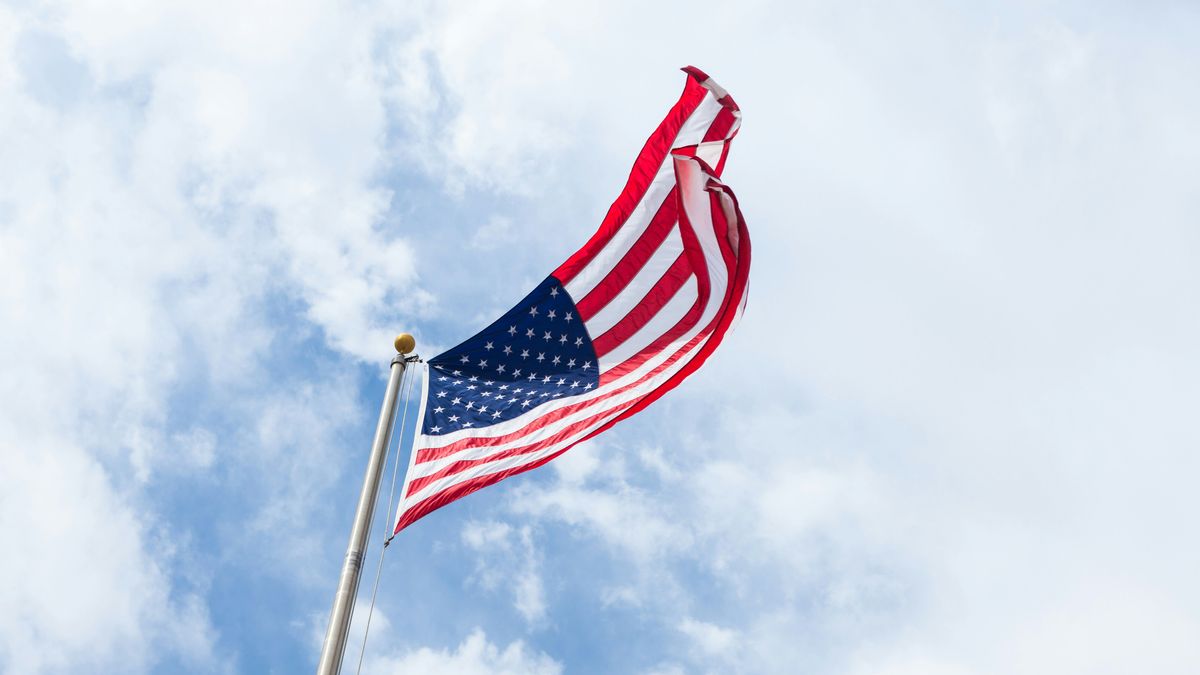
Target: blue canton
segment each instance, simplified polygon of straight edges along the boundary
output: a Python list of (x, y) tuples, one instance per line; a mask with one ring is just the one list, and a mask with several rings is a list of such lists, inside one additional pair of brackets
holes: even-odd
[(507, 421), (549, 400), (586, 393), (599, 385), (599, 376), (595, 351), (575, 305), (556, 278), (551, 275), (503, 317), (468, 340), (429, 361), (429, 390), (423, 426), (424, 434), (440, 435), (468, 428), (480, 428)]

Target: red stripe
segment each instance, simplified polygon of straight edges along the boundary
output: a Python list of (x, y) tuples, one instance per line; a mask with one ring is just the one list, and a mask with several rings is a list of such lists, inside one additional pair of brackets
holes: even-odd
[[(735, 266), (722, 309), (715, 318), (712, 338), (706, 341), (698, 353), (661, 386), (649, 393), (630, 408), (580, 441), (581, 442), (609, 428), (614, 424), (637, 413), (675, 387), (703, 364), (722, 341), (726, 332), (738, 313), (738, 309), (747, 290), (751, 255), (751, 246), (747, 228), (735, 195), (727, 186), (722, 186), (722, 191), (732, 199), (736, 217), (737, 245), (736, 253), (730, 252), (735, 260)], [(718, 236), (718, 241), (723, 243), (723, 249), (730, 245), (726, 236)], [(719, 231), (729, 226), (721, 222), (722, 228), (714, 221), (714, 228)]]
[[(577, 305), (580, 315), (585, 321), (593, 316), (624, 289), (650, 258), (666, 236), (674, 222), (677, 213), (676, 186), (666, 197), (644, 232), (622, 259)], [(728, 108), (722, 108), (706, 132), (702, 142), (708, 142), (725, 139), (736, 120), (735, 112)], [(695, 157), (697, 145), (673, 148), (671, 154)], [(728, 152), (728, 142), (723, 149), (717, 166), (722, 167)], [(712, 170), (719, 177), (720, 171)]]
[(735, 112), (729, 108), (723, 107), (716, 117), (706, 133), (702, 142), (709, 142), (725, 140), (728, 135), (730, 130), (737, 119)]
[[(684, 247), (684, 254), (690, 257), (692, 267), (696, 273), (698, 289), (698, 299), (677, 324), (638, 353), (620, 364), (602, 372), (600, 382), (601, 386), (631, 371), (642, 364), (663, 348), (686, 333), (699, 321), (708, 302), (711, 288), (706, 259), (686, 212), (682, 207), (681, 198), (677, 190), (677, 211), (679, 228)], [(696, 157), (687, 161), (696, 161), (703, 167), (704, 163)], [(678, 185), (678, 174), (675, 179)]]
[(608, 211), (600, 227), (587, 243), (558, 268), (552, 275), (565, 285), (579, 273), (602, 249), (627, 220), (644, 195), (662, 163), (667, 157), (680, 130), (709, 92), (693, 72), (689, 72), (689, 77), (680, 98), (643, 147), (631, 170), (626, 186)]
[(630, 312), (603, 334), (593, 339), (593, 346), (597, 357), (603, 356), (622, 344), (653, 319), (675, 295), (693, 273), (691, 261), (685, 250), (677, 258), (663, 275)]
[[(624, 411), (572, 444), (548, 456), (532, 462), (454, 484), (419, 502), (406, 510), (399, 519), (393, 533), (396, 534), (421, 518), (438, 509), (478, 490), (510, 477), (539, 467), (558, 457), (566, 451), (608, 429), (618, 422), (638, 412), (676, 386), (704, 362), (721, 340), (737, 309), (726, 306), (714, 321), (719, 321), (718, 332), (702, 346), (700, 351), (677, 373), (666, 382), (630, 404)], [(672, 361), (694, 348), (699, 341), (707, 336), (705, 332), (696, 336), (673, 356)], [(740, 289), (744, 290), (748, 266), (739, 266), (738, 276)], [(749, 243), (742, 225), (741, 232), (747, 259), (749, 254)], [(578, 427), (574, 424), (570, 429)]]
[[(536, 461), (451, 485), (412, 506), (402, 514), (393, 533), (397, 533), (420, 518), (435, 510), (475, 491), (509, 477), (538, 467), (559, 456), (579, 443), (594, 436), (629, 415), (623, 414), (604, 424), (568, 446), (546, 457)], [(654, 370), (656, 374), (688, 353), (703, 339), (709, 334), (705, 331), (695, 336), (659, 367)], [(637, 399), (606, 410), (590, 418), (591, 421), (621, 408), (628, 409), (633, 406), (645, 407), (641, 403), (642, 399)], [(580, 423), (570, 425), (565, 431), (578, 430)], [(645, 394), (657, 398), (656, 389)], [(416, 490), (405, 489), (405, 494), (410, 494)], [(541, 443), (539, 449), (550, 443)], [(414, 483), (421, 479), (413, 479)]]
[(576, 304), (580, 318), (586, 321), (590, 319), (620, 293), (637, 274), (665, 240), (676, 221), (677, 205), (676, 192), (677, 188), (672, 188), (645, 230), (627, 253), (596, 287)]
[[(484, 457), (460, 460), (428, 476), (415, 479), (406, 488), (405, 495), (411, 495), (432, 482), (461, 472), (472, 467), (506, 458), (534, 452), (561, 441), (597, 419), (623, 409), (615, 419), (588, 434), (588, 438), (639, 410), (675, 386), (698, 368), (715, 349), (737, 312), (747, 281), (750, 251), (749, 238), (735, 198), (726, 188), (709, 187), (714, 232), (722, 249), (723, 259), (732, 267), (731, 283), (723, 299), (722, 307), (709, 326), (713, 331), (713, 339), (708, 339), (698, 352), (675, 375), (640, 399), (624, 403), (573, 423), (552, 436), (532, 444), (507, 449)], [(710, 333), (706, 330), (696, 336), (654, 371), (659, 372), (683, 356)], [(720, 192), (727, 193), (733, 202), (738, 223), (729, 223), (719, 202)], [(729, 244), (735, 242), (738, 249), (736, 254)], [(587, 402), (594, 405), (602, 399)], [(619, 393), (614, 391), (603, 399)], [(653, 376), (653, 372), (638, 382)]]
[[(544, 458), (449, 486), (412, 506), (403, 513), (395, 528), (397, 533), (425, 515), (468, 494), (514, 475), (531, 470), (553, 460), (578, 443), (601, 433), (620, 421), (638, 412), (676, 386), (703, 364), (721, 341), (745, 300), (751, 251), (749, 236), (736, 197), (727, 187), (711, 179), (705, 189), (710, 193), (710, 210), (713, 215), (713, 224), (724, 262), (730, 273), (730, 281), (717, 314), (705, 329), (691, 339), (662, 364), (636, 382), (582, 403), (568, 406), (538, 418), (510, 436), (518, 437), (572, 413), (566, 412), (593, 406), (643, 383), (685, 356), (691, 354), (682, 367), (663, 383), (633, 401), (619, 404), (572, 424), (554, 435), (558, 442), (587, 424), (615, 412), (615, 416), (576, 441)], [(445, 474), (452, 475), (480, 463), (517, 455), (547, 447), (556, 440), (547, 439), (521, 448), (511, 448), (489, 457), (455, 464), (459, 467)], [(690, 248), (698, 249), (695, 233), (682, 208), (680, 212), (680, 227), (687, 256)], [(419, 450), (417, 460), (427, 450), (446, 451), (452, 447), (456, 450), (466, 444), (496, 444), (500, 439), (474, 438), (462, 440), (441, 448)], [(737, 223), (730, 223), (719, 201), (723, 195), (730, 198)], [(705, 299), (710, 291), (707, 266), (703, 264), (698, 267), (698, 282), (703, 277)], [(698, 301), (692, 309), (702, 313), (704, 304)], [(670, 332), (675, 331), (685, 324), (686, 316)], [(724, 164), (724, 151), (717, 168)], [(645, 349), (641, 356), (655, 353)], [(690, 320), (694, 326), (699, 314)], [(664, 342), (658, 349), (664, 348), (670, 342)], [(668, 336), (664, 334), (655, 344)]]
[[(691, 266), (696, 274), (698, 289), (698, 298), (685, 316), (665, 334), (654, 341), (637, 355), (602, 374), (600, 380), (601, 387), (641, 365), (693, 328), (700, 319), (707, 304), (711, 289), (706, 260), (690, 221), (680, 207), (678, 222), (685, 249), (684, 255), (690, 256)], [(560, 408), (537, 418), (521, 429), (504, 435), (492, 437), (471, 437), (458, 440), (443, 446), (419, 449), (416, 461), (425, 462), (448, 456), (466, 448), (496, 445), (518, 439), (542, 425), (555, 421), (613, 395), (626, 391), (631, 387), (636, 386), (662, 369), (669, 360), (640, 379), (602, 397)], [(697, 162), (704, 168), (704, 163), (698, 159), (691, 159)], [(725, 239), (723, 234), (717, 237), (719, 242)]]
[(591, 416), (577, 421), (548, 437), (527, 445), (510, 448), (483, 456), (463, 459), (451, 463), (431, 474), (413, 479), (405, 488), (404, 495), (406, 497), (416, 493), (432, 482), (454, 475), (475, 466), (489, 463), (503, 459), (533, 453), (566, 439), (598, 419), (622, 410), (636, 403), (635, 399), (601, 411)]
[(395, 534), (431, 512), (483, 488), (515, 475), (534, 469), (556, 458), (574, 446), (572, 445), (535, 462), (458, 483), (419, 502), (404, 512), (397, 524), (393, 533)]
[[(708, 265), (685, 210), (681, 206), (678, 210), (681, 233), (685, 242), (685, 251), (689, 248), (701, 259), (695, 267), (700, 288), (699, 297), (692, 307), (676, 325), (637, 354), (623, 362), (603, 372), (600, 379), (601, 386), (627, 374), (639, 367), (672, 342), (688, 332), (700, 319), (708, 302), (711, 284), (708, 274)], [(700, 158), (693, 158), (702, 168), (707, 170), (707, 166)], [(728, 269), (733, 269), (728, 257), (723, 255)], [(723, 233), (716, 236), (719, 242), (726, 238)], [(714, 228), (718, 221), (714, 219)], [(725, 220), (722, 213), (721, 222)]]
[(597, 405), (613, 397), (620, 395), (640, 386), (679, 359), (690, 348), (685, 345), (660, 364), (637, 380), (590, 399), (558, 408), (540, 415), (521, 428), (499, 436), (463, 438), (443, 446), (419, 448), (414, 463), (423, 463), (447, 457), (466, 449), (473, 448), (494, 446), (518, 440), (536, 431), (542, 427), (562, 419), (574, 413)]

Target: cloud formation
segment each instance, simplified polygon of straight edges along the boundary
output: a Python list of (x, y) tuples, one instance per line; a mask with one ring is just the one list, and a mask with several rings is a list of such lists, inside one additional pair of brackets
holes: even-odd
[(725, 178), (739, 193), (757, 249), (747, 316), (723, 349), (695, 378), (641, 415), (539, 472), (443, 510), (392, 546), (368, 663), (373, 672), (552, 673), (1011, 673), (1186, 672), (1197, 660), (1199, 543), (1187, 516), (1197, 510), (1192, 402), (1200, 398), (1200, 327), (1194, 178), (1200, 165), (1197, 10), (1179, 2), (1132, 8), (1075, 3), (958, 7), (759, 3), (724, 5), (409, 3), (400, 8), (317, 3), (76, 3), (0, 6), (0, 538), (19, 553), (0, 557), (0, 619), (0, 672), (289, 672), (311, 667), (313, 625), (324, 621), (391, 331), (416, 325), (423, 353), (470, 334), (539, 279), (594, 228), (648, 131), (676, 95), (686, 61), (710, 70), (746, 110)]

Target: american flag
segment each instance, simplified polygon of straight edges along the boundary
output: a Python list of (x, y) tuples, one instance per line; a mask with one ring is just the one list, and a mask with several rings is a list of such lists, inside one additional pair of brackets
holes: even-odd
[(705, 361), (740, 315), (746, 300), (751, 243), (734, 194), (719, 180), (731, 142), (740, 125), (739, 109), (727, 92), (696, 68), (688, 67), (684, 92), (637, 156), (628, 182), (593, 237), (509, 312), (472, 338), (425, 363), (419, 426), (401, 496), (396, 533), (430, 512), (479, 489), (541, 465), (640, 410), (677, 385)]

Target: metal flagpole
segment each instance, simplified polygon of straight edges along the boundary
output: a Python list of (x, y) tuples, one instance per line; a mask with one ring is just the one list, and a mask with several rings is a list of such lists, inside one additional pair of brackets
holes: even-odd
[(405, 332), (396, 338), (394, 344), (398, 354), (391, 362), (391, 371), (351, 532), (345, 559), (333, 605), (316, 675), (339, 675), (347, 640), (350, 621), (360, 580), (360, 575), (378, 491), (395, 422), (397, 396), (401, 379), (407, 364), (407, 355), (415, 349), (415, 339)]

